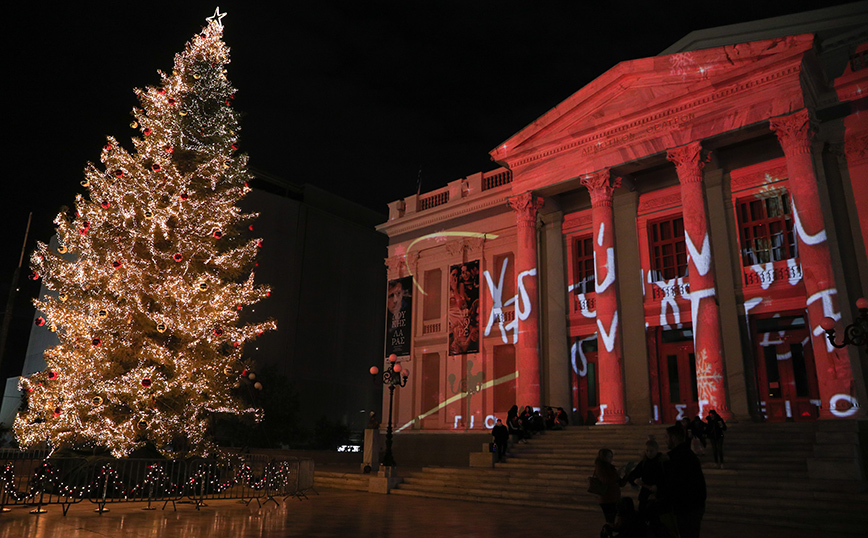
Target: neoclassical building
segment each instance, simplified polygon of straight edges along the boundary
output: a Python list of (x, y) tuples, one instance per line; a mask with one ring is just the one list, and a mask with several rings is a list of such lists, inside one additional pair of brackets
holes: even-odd
[(862, 416), (866, 400), (866, 352), (831, 347), (820, 324), (827, 315), (846, 325), (857, 315), (855, 304), (868, 290), (868, 5), (860, 3), (756, 23), (695, 32), (658, 56), (621, 62), (489, 152), (500, 168), (452, 181), (445, 188), (391, 202), (389, 220), (377, 228), (389, 236), (387, 265), (393, 323), (401, 325), (398, 337), (387, 327), (386, 355), (394, 352), (410, 374), (409, 384), (394, 394), (397, 429), (466, 431), (490, 428), (513, 404), (564, 407), (578, 420), (591, 416), (599, 423), (667, 423), (715, 409), (726, 418), (762, 421), (808, 421)]

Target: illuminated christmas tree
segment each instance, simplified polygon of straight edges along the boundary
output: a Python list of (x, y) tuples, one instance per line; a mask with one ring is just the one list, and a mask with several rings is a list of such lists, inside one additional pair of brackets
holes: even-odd
[(236, 204), (249, 191), (246, 155), (237, 153), (239, 114), (232, 105), (235, 91), (225, 75), (230, 53), (222, 39), (222, 14), (216, 13), (175, 59), (172, 74), (160, 73), (161, 85), (136, 91), (142, 107), (134, 108), (131, 126), (143, 135), (133, 139), (134, 151), (129, 153), (110, 136), (100, 155), (102, 167), (89, 162), (82, 184), (89, 193), (77, 196), (74, 210), (63, 210), (55, 219), (59, 249), (40, 243), (31, 257), (32, 279), (42, 278), (49, 293), (34, 302), (39, 312), (37, 325), (57, 333), (60, 343), (45, 352), (46, 369), (20, 381), (27, 400), (14, 425), (15, 436), (23, 447), (47, 443), (52, 449), (104, 447), (119, 457), (150, 443), (168, 457), (210, 454), (214, 446), (209, 434), (214, 415), (249, 415), (261, 419), (261, 411), (244, 401), (243, 392), (262, 388), (243, 358), (244, 344), (276, 326), (273, 321), (244, 324), (239, 319), (245, 308), (270, 294), (267, 287), (254, 285), (253, 262), (262, 241), (249, 236), (256, 214), (242, 213)]

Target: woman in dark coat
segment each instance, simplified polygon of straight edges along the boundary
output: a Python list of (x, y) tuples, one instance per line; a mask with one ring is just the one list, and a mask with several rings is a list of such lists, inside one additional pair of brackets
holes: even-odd
[(614, 454), (610, 449), (603, 448), (599, 450), (595, 463), (594, 475), (600, 480), (603, 486), (603, 493), (599, 495), (599, 503), (607, 523), (614, 524), (618, 508), (618, 503), (621, 497), (620, 488), (620, 478), (617, 470), (612, 463)]

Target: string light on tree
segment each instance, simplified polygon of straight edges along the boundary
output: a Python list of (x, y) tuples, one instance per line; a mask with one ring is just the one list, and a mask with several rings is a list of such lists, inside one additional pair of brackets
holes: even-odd
[(133, 109), (132, 127), (142, 136), (133, 138), (130, 152), (110, 136), (100, 151), (100, 164), (88, 163), (81, 184), (87, 191), (75, 198), (74, 212), (64, 208), (54, 220), (60, 248), (54, 252), (41, 242), (30, 258), (33, 272), (50, 292), (36, 301), (38, 326), (55, 331), (60, 343), (45, 352), (46, 369), (20, 381), (27, 401), (15, 420), (14, 432), (21, 447), (31, 447), (47, 442), (52, 449), (105, 447), (119, 458), (148, 443), (170, 458), (213, 453), (208, 424), (214, 414), (249, 415), (261, 420), (261, 410), (241, 398), (237, 389), (243, 383), (252, 396), (263, 386), (235, 373), (227, 364), (252, 369), (243, 354), (245, 344), (276, 327), (275, 321), (241, 323), (242, 309), (270, 295), (267, 287), (254, 284), (255, 257), (262, 240), (245, 236), (257, 214), (243, 213), (236, 205), (250, 190), (246, 154), (237, 154), (239, 113), (229, 103), (237, 92), (225, 76), (230, 53), (222, 39), (224, 14), (217, 11), (176, 57), (171, 74), (160, 73), (159, 85), (135, 90), (142, 105)]

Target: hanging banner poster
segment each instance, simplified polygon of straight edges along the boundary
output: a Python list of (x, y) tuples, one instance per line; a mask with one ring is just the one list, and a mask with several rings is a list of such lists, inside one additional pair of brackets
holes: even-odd
[(387, 357), (392, 354), (399, 356), (405, 356), (410, 355), (412, 300), (412, 276), (389, 281), (387, 292), (386, 344), (385, 355)]
[(450, 266), (450, 280), (448, 320), (449, 328), (449, 355), (479, 353), (479, 260)]

